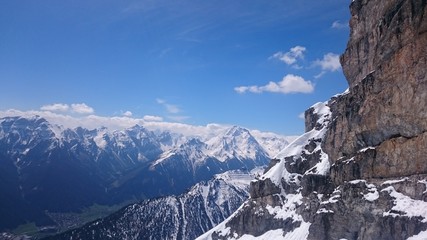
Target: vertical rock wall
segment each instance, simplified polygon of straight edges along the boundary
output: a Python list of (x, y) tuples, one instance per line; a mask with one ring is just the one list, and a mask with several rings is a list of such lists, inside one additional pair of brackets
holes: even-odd
[[(405, 139), (415, 138), (422, 135), (427, 129), (427, 2), (423, 0), (390, 0), (386, 1), (374, 0), (357, 0), (352, 2), (350, 9), (352, 15), (350, 23), (351, 29), (350, 37), (347, 48), (341, 58), (341, 62), (350, 87), (350, 93), (340, 98), (332, 108), (334, 120), (325, 140), (324, 148), (334, 162), (341, 157), (354, 155), (359, 150), (369, 146), (375, 147), (390, 139), (401, 137)], [(426, 168), (421, 171), (427, 173), (427, 163)], [(422, 137), (418, 141), (424, 141)]]

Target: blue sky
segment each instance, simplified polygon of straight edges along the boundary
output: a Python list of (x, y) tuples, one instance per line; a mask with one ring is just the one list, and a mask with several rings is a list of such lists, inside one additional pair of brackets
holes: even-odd
[(350, 0), (327, 0), (323, 1), (305, 0), (292, 1), (282, 0), (240, 0), (232, 1), (162, 0), (120, 1), (116, 0), (72, 1), (12, 1), (0, 0), (0, 111), (15, 109), (23, 111), (37, 110), (79, 116), (123, 116), (151, 121), (178, 122), (194, 125), (205, 125), (211, 123), (240, 125), (249, 128), (289, 135), (301, 134), (304, 130), (304, 121), (299, 117), (303, 111), (318, 101), (324, 101), (348, 88), (337, 58), (345, 49), (349, 33), (348, 25)]

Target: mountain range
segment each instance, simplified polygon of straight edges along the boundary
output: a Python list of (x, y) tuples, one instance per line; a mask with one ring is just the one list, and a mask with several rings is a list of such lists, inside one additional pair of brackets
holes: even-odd
[(245, 128), (234, 126), (224, 126), (211, 133), (201, 136), (189, 136), (170, 131), (151, 131), (139, 125), (121, 130), (110, 130), (106, 128), (87, 129), (83, 127), (67, 128), (51, 123), (39, 116), (28, 117), (16, 116), (0, 118), (0, 193), (0, 230), (12, 229), (22, 224), (34, 222), (39, 226), (53, 226), (57, 223), (50, 217), (54, 213), (79, 212), (83, 209), (95, 205), (112, 205), (164, 196), (181, 194), (198, 182), (210, 180), (215, 174), (238, 169), (248, 170), (267, 164), (272, 156), (277, 153), (277, 146), (282, 147), (287, 146), (289, 138), (270, 133), (264, 134), (258, 131), (254, 134)]
[[(19, 200), (27, 200), (52, 186), (40, 180), (46, 176), (68, 186), (84, 186), (78, 181), (73, 182), (73, 174), (90, 181), (90, 176), (97, 176), (102, 191), (94, 192), (94, 196), (107, 196), (109, 200), (119, 201), (130, 197), (151, 198), (126, 207), (111, 215), (54, 237), (56, 239), (192, 239), (210, 227), (214, 227), (196, 239), (202, 240), (219, 239), (250, 239), (319, 240), (342, 239), (354, 240), (427, 239), (427, 166), (425, 162), (427, 139), (427, 16), (427, 0), (353, 0), (350, 4), (350, 37), (345, 51), (340, 59), (344, 74), (349, 84), (349, 89), (325, 102), (315, 104), (305, 112), (306, 132), (290, 143), (279, 146), (276, 141), (265, 139), (266, 147), (250, 131), (237, 127), (231, 127), (205, 138), (182, 138), (170, 133), (143, 133), (154, 136), (155, 141), (141, 141), (141, 136), (117, 132), (106, 134), (100, 129), (90, 131), (80, 128), (69, 131), (79, 136), (80, 141), (53, 141), (51, 136), (63, 136), (65, 131), (56, 130), (39, 118), (30, 119), (37, 124), (28, 126), (22, 118), (2, 119), (0, 158), (3, 162), (1, 187)], [(210, 173), (231, 169), (243, 171), (265, 163), (270, 156), (271, 162), (262, 175), (249, 182), (249, 198), (244, 201), (247, 184), (223, 179), (247, 179), (237, 172), (218, 175), (211, 181), (199, 183), (182, 195), (152, 199), (157, 195), (178, 193), (192, 181), (182, 183), (183, 179), (201, 180)], [(133, 150), (123, 151), (113, 147), (118, 135), (120, 139), (132, 138), (143, 144), (135, 144)], [(134, 189), (145, 189), (148, 185), (157, 187), (138, 194)], [(106, 171), (83, 171), (89, 169), (100, 169), (100, 162)], [(147, 143), (151, 152), (139, 152), (139, 148), (144, 149)], [(2, 196), (2, 206), (12, 203)], [(273, 156), (267, 149), (282, 150)], [(179, 170), (188, 176), (174, 177)], [(95, 180), (85, 187), (98, 186)], [(60, 146), (68, 146), (66, 151), (59, 151)], [(110, 164), (109, 156), (118, 158)], [(80, 199), (90, 202), (88, 195)], [(76, 159), (64, 156), (81, 156)], [(61, 172), (61, 167), (71, 170)], [(14, 124), (21, 127), (14, 131)], [(97, 153), (107, 151), (106, 156)], [(58, 171), (60, 175), (49, 176)], [(109, 184), (102, 185), (105, 178)]]

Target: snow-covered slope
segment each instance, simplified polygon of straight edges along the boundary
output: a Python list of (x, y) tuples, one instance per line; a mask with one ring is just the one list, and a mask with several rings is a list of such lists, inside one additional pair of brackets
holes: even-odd
[(251, 172), (237, 171), (231, 171), (216, 175), (215, 177), (207, 182), (202, 182), (197, 184), (186, 193), (176, 197), (172, 196), (149, 200), (139, 203), (131, 205), (103, 219), (87, 224), (80, 228), (49, 238), (50, 239), (167, 239), (193, 239), (202, 233), (211, 228), (229, 216), (233, 211), (237, 209), (248, 196), (249, 183), (261, 169), (257, 169)]

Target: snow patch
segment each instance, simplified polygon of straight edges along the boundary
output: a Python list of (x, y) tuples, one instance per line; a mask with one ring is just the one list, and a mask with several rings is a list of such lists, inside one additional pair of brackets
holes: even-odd
[(350, 91), (348, 87), (344, 92), (336, 94), (331, 98), (334, 98), (346, 95), (350, 93)]
[(406, 240), (426, 240), (427, 238), (427, 230), (425, 231), (423, 231), (416, 235), (410, 237)]
[(400, 216), (405, 216), (410, 218), (413, 217), (423, 217), (422, 223), (427, 223), (427, 202), (419, 200), (415, 200), (403, 194), (398, 192), (391, 186), (387, 187), (380, 191), (383, 192), (387, 192), (390, 196), (394, 198), (394, 205), (390, 211), (383, 213), (383, 216), (391, 216), (395, 217)]
[[(299, 227), (295, 229), (291, 232), (289, 232), (285, 235), (283, 239), (290, 240), (302, 240), (307, 239), (307, 238), (309, 234), (309, 230), (311, 223), (305, 222), (303, 221)], [(277, 239), (275, 238), (267, 238), (270, 239)]]
[(321, 205), (325, 205), (338, 202), (339, 200), (337, 199), (341, 198), (341, 192), (338, 188), (333, 191), (335, 192), (333, 192), (331, 197), (327, 200), (320, 203)]
[(285, 220), (291, 218), (294, 222), (297, 221), (303, 221), (302, 217), (296, 213), (296, 207), (302, 204), (302, 198), (303, 198), (301, 193), (298, 194), (290, 194), (286, 195), (286, 199), (284, 205), (282, 206), (270, 207), (272, 206), (267, 205), (266, 208), (270, 215), (274, 215), (274, 218), (279, 219), (283, 219)]
[(354, 180), (348, 182), (351, 184), (357, 184), (362, 183), (360, 182), (366, 183), (366, 180), (358, 179)]
[(152, 164), (153, 167), (161, 163), (167, 159), (168, 159), (175, 155), (176, 153), (172, 151), (169, 151), (162, 153), (160, 157), (155, 161)]
[(26, 148), (22, 153), (24, 155), (28, 154), (28, 153), (31, 149), (30, 148)]
[[(260, 178), (265, 179), (269, 178), (272, 182), (278, 186), (280, 186), (282, 178), (284, 178), (284, 180), (289, 182), (295, 175), (288, 172), (285, 167), (285, 158), (292, 157), (295, 159), (300, 158), (305, 150), (305, 146), (308, 145), (311, 140), (322, 140), (327, 130), (326, 126), (327, 121), (329, 121), (331, 115), (330, 108), (324, 103), (317, 103), (313, 106), (314, 110), (314, 114), (318, 114), (319, 116), (317, 123), (324, 127), (318, 130), (314, 128), (310, 131), (305, 133), (291, 143), (286, 147), (278, 154), (273, 158), (282, 160), (278, 163)], [(319, 141), (314, 151), (321, 150), (321, 161), (315, 165), (312, 169), (309, 170), (309, 173), (320, 174), (324, 175), (328, 173), (330, 166), (329, 159), (326, 153), (322, 152), (320, 141)]]
[(364, 180), (359, 179), (357, 180), (353, 180), (348, 183), (353, 184), (355, 184), (364, 183), (367, 188), (369, 192), (365, 194), (361, 193), (363, 196), (365, 200), (372, 202), (378, 199), (379, 197), (379, 193), (375, 185), (373, 184), (369, 184)]
[(309, 169), (306, 173), (310, 174), (327, 175), (329, 172), (330, 168), (330, 164), (328, 155), (325, 153), (323, 151), (320, 146), (322, 144), (318, 143), (318, 147), (314, 150), (314, 152), (320, 150), (320, 162), (317, 163), (313, 168)]
[(95, 143), (98, 147), (98, 148), (105, 149), (108, 143), (107, 142), (104, 138), (104, 136), (106, 133), (106, 131), (99, 131), (98, 133), (93, 139)]
[(404, 182), (410, 179), (407, 177), (406, 177), (398, 180), (389, 180), (382, 183), (382, 185), (390, 185), (398, 183)]
[(327, 210), (326, 208), (323, 208), (319, 209), (316, 213), (316, 214), (329, 213), (333, 213), (335, 212), (331, 210)]
[[(300, 226), (292, 231), (293, 232), (289, 232), (284, 235), (284, 231), (281, 229), (272, 230), (268, 231), (261, 235), (256, 237), (252, 235), (246, 234), (240, 237), (236, 236), (234, 236), (230, 238), (227, 239), (232, 240), (269, 240), (273, 239), (278, 240), (302, 240), (307, 239), (309, 232), (309, 228), (311, 224), (306, 222), (301, 222)], [(219, 236), (223, 236), (225, 235), (221, 235)]]
[(423, 190), (423, 194), (427, 193), (427, 180), (423, 179), (425, 180), (421, 180), (417, 182), (423, 184), (424, 184), (426, 189), (424, 192)]
[(343, 163), (348, 164), (356, 159), (353, 157), (349, 159), (343, 161)]
[(219, 232), (219, 236), (225, 236), (230, 233), (231, 228), (230, 227), (226, 227), (228, 228), (223, 229)]
[(271, 230), (264, 233), (264, 234), (257, 237), (250, 235), (246, 234), (239, 238), (232, 238), (229, 240), (261, 240), (280, 239), (284, 239), (283, 233), (284, 235), (284, 233), (282, 229), (277, 229), (275, 230)]
[(377, 148), (373, 147), (369, 146), (371, 147), (367, 147), (360, 150), (358, 152), (362, 153), (368, 151), (369, 150), (373, 150)]
[(379, 197), (379, 193), (376, 188), (370, 188), (369, 190), (370, 192), (366, 194), (364, 194), (365, 201), (366, 200), (372, 202), (378, 199)]
[(55, 125), (49, 125), (50, 127), (50, 129), (54, 134), (57, 139), (61, 139), (62, 133), (64, 131), (63, 127), (59, 126), (61, 125), (53, 124)]

